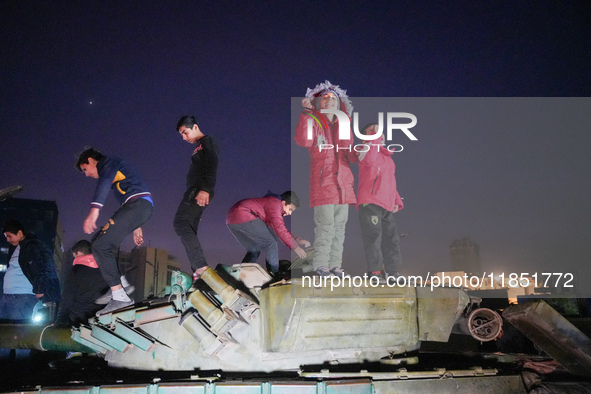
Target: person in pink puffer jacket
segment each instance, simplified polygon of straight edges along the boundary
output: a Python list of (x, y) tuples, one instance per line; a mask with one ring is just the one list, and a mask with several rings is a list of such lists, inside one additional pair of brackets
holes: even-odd
[(337, 115), (330, 113), (321, 113), (322, 109), (341, 110), (350, 118), (353, 108), (345, 91), (327, 81), (307, 91), (306, 96), (302, 101), (304, 110), (300, 116), (296, 129), (295, 141), (298, 145), (308, 148), (311, 160), (310, 171), (310, 207), (314, 208), (315, 231), (313, 268), (318, 275), (324, 276), (335, 275), (340, 276), (345, 274), (342, 268), (342, 258), (346, 224), (348, 217), (348, 206), (356, 203), (354, 188), (354, 179), (349, 164), (358, 160), (352, 147), (353, 140), (350, 128), (346, 139), (339, 139), (339, 121)]
[[(401, 255), (399, 245), (399, 237), (393, 215), (405, 207), (397, 189), (395, 174), (395, 164), (391, 157), (391, 152), (384, 146), (384, 136), (375, 140), (365, 140), (365, 148), (358, 153), (359, 163), (358, 208), (366, 261), (370, 275), (383, 279), (385, 275), (398, 276), (401, 268)], [(362, 134), (369, 135), (377, 134), (378, 124), (372, 123), (362, 128)]]

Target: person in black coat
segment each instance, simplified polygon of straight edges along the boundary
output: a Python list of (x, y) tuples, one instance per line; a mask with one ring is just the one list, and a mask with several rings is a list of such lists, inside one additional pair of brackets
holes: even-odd
[(84, 240), (80, 240), (71, 248), (74, 258), (73, 264), (64, 282), (64, 290), (62, 296), (62, 301), (59, 308), (56, 321), (56, 326), (80, 326), (80, 324), (87, 324), (89, 318), (93, 317), (102, 306), (95, 303), (109, 288), (100, 271), (94, 257), (91, 253), (91, 242)]
[(26, 322), (31, 316), (35, 305), (39, 300), (45, 304), (60, 302), (60, 288), (59, 281), (50, 249), (32, 234), (26, 233), (22, 224), (16, 220), (8, 220), (4, 225), (3, 230), (5, 237), (11, 245), (9, 249), (9, 267), (4, 278), (4, 293), (0, 302), (0, 319)]

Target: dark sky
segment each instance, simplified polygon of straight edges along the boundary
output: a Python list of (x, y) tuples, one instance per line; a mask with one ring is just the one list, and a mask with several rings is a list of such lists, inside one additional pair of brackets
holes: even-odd
[[(0, 187), (24, 185), (19, 197), (57, 201), (68, 246), (85, 235), (82, 230), (96, 182), (73, 169), (77, 154), (87, 145), (128, 160), (140, 171), (151, 188), (157, 208), (143, 233), (150, 246), (168, 249), (188, 268), (184, 251), (172, 228), (172, 218), (182, 194), (192, 148), (173, 129), (180, 115), (195, 114), (203, 131), (219, 139), (221, 154), (216, 198), (204, 214), (200, 234), (210, 265), (239, 262), (244, 252), (225, 227), (225, 213), (239, 199), (291, 189), (291, 150), (307, 165), (307, 152), (292, 142), (291, 98), (304, 96), (306, 89), (327, 79), (347, 90), (351, 97), (527, 97), (582, 97), (561, 105), (578, 116), (548, 128), (524, 121), (518, 128), (483, 128), (451, 115), (438, 122), (417, 124), (417, 141), (396, 157), (398, 186), (407, 206), (398, 216), (400, 231), (412, 233), (402, 243), (405, 273), (450, 269), (449, 243), (468, 234), (479, 244), (484, 267), (520, 272), (525, 267), (545, 269), (575, 267), (584, 272), (591, 257), (590, 160), (591, 139), (584, 109), (591, 91), (591, 12), (588, 2), (537, 1), (532, 2), (284, 2), (270, 5), (262, 2), (211, 2), (3, 1), (0, 5), (0, 131)], [(351, 209), (344, 268), (359, 274), (365, 265), (358, 253), (357, 213)], [(487, 124), (503, 124), (504, 113), (485, 111)], [(537, 119), (545, 119), (555, 108), (552, 103), (540, 105)], [(112, 196), (98, 221), (103, 223), (116, 207)], [(311, 218), (304, 189), (299, 219)]]

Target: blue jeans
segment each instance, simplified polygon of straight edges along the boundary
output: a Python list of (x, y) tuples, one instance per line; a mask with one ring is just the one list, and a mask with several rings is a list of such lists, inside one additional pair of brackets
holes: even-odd
[[(33, 310), (38, 301), (34, 294), (4, 294), (0, 299), (0, 323), (6, 323), (6, 320), (10, 320), (11, 323), (31, 324), (31, 321)], [(26, 349), (16, 349), (15, 353), (17, 358), (25, 358), (29, 356), (30, 350)], [(0, 348), (0, 360), (7, 360), (10, 355), (10, 349)]]
[(11, 320), (15, 323), (25, 323), (30, 324), (34, 307), (38, 300), (34, 294), (4, 294), (0, 300), (0, 320)]
[(279, 258), (277, 241), (273, 231), (269, 229), (267, 225), (260, 218), (243, 223), (235, 224), (228, 224), (228, 228), (235, 237), (243, 246), (247, 252), (242, 262), (256, 262), (261, 252), (265, 253), (265, 257), (268, 270), (275, 272), (279, 271)]

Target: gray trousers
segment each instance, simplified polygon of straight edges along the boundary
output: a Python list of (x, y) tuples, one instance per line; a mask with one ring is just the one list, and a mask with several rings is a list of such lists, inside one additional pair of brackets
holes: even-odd
[(316, 270), (323, 265), (330, 269), (342, 266), (342, 262), (343, 248), (345, 236), (345, 229), (348, 218), (348, 214), (349, 206), (345, 204), (329, 204), (314, 207), (315, 234), (314, 247), (313, 269)]
[(235, 237), (243, 246), (247, 252), (242, 262), (256, 262), (261, 252), (265, 253), (266, 264), (266, 268), (272, 272), (277, 272), (279, 269), (279, 263), (278, 244), (274, 233), (260, 218), (243, 223), (235, 224), (227, 224), (228, 228)]

